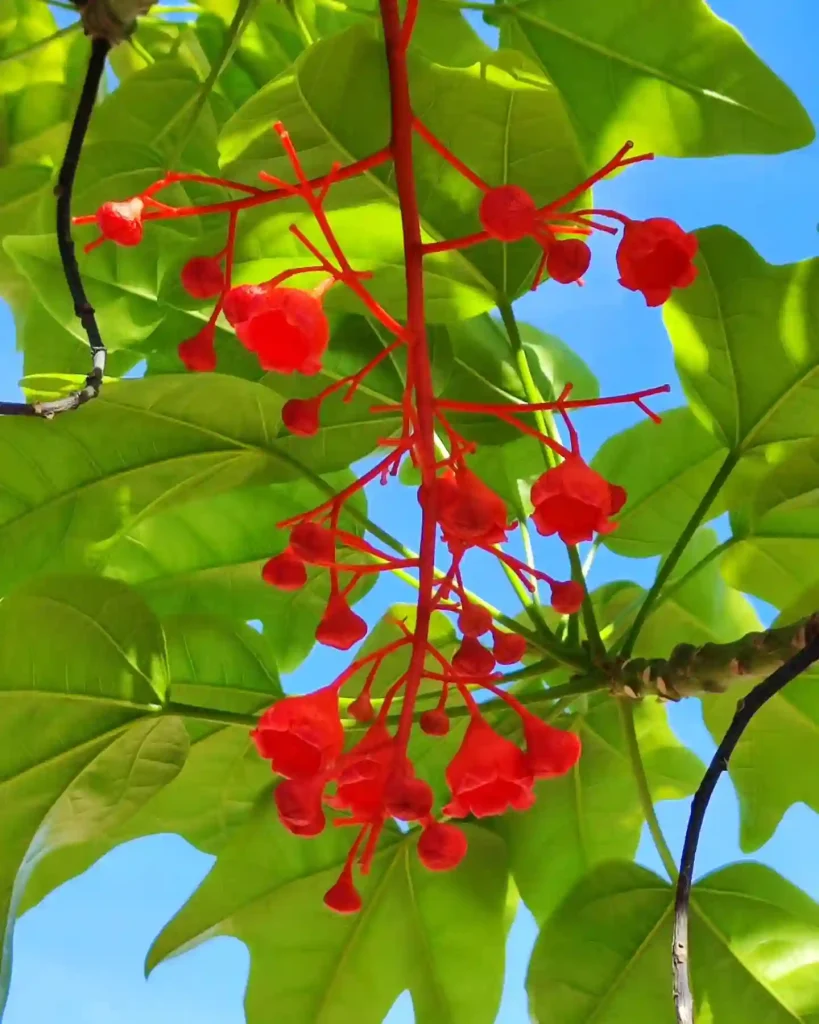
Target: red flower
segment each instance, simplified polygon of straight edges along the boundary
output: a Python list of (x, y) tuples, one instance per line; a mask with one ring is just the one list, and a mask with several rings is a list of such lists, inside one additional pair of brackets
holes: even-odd
[(444, 871), (453, 869), (462, 861), (468, 850), (467, 838), (461, 830), (455, 826), (447, 823), (433, 822), (424, 829), (418, 841), (417, 853), (422, 864), (430, 871)]
[(305, 779), (285, 779), (275, 788), (274, 797), (279, 817), (283, 825), (293, 834), (305, 837), (312, 837), (322, 833), (326, 823), (322, 803), (322, 794), (325, 783), (322, 775)]
[(282, 420), (285, 426), (292, 433), (299, 436), (314, 436), (320, 428), (320, 414), (321, 398), (307, 399), (294, 398), (285, 402), (282, 408)]
[(482, 718), (474, 717), (470, 722), (461, 746), (445, 772), (453, 798), (444, 809), (445, 814), (455, 819), (470, 814), (481, 817), (503, 814), (507, 809), (525, 810), (534, 803), (533, 776), (523, 753), (515, 744), (496, 733)]
[(189, 295), (196, 299), (207, 299), (212, 298), (220, 294), (224, 288), (225, 280), (220, 260), (212, 257), (196, 257), (189, 260), (183, 267), (181, 271), (181, 282), (184, 289)]
[(566, 544), (574, 544), (592, 539), (595, 532), (605, 534), (612, 532), (617, 526), (608, 519), (621, 509), (627, 497), (623, 488), (609, 483), (585, 463), (579, 455), (571, 454), (557, 467), (548, 470), (536, 481), (531, 490), (531, 500), (535, 507), (532, 517), (539, 534), (547, 536), (557, 533)]
[(352, 610), (343, 596), (337, 594), (330, 598), (323, 617), (318, 626), (315, 635), (318, 642), (324, 645), (340, 650), (348, 650), (366, 636), (368, 629), (367, 622)]
[(495, 667), (495, 656), (474, 637), (465, 636), (462, 640), (460, 647), (453, 656), (451, 662), (453, 670), (460, 676), (477, 677), (484, 677), (490, 675)]
[(237, 324), (236, 332), (241, 342), (258, 356), (262, 369), (287, 374), (296, 372), (313, 376), (321, 370), (320, 360), (329, 342), (329, 325), (320, 300), (310, 293), (297, 289), (276, 287), (268, 291), (261, 311), (253, 313), (250, 318)]
[(549, 778), (563, 775), (572, 769), (579, 759), (581, 751), (581, 741), (576, 733), (556, 728), (530, 714), (525, 714), (522, 719), (526, 746), (526, 761), (529, 769), (535, 778)]
[(384, 812), (391, 817), (404, 821), (419, 821), (429, 818), (434, 800), (433, 791), (427, 782), (416, 777), (409, 761), (405, 760), (403, 766), (397, 772), (394, 768), (387, 780), (384, 795)]
[[(438, 518), (447, 541), (466, 546), (478, 544), (491, 545), (506, 541), (507, 511), (502, 499), (468, 469), (460, 469), (454, 473), (448, 472), (434, 481)], [(419, 499), (423, 501), (424, 497), (419, 490)]]
[(479, 218), (483, 227), (491, 237), (504, 242), (514, 242), (522, 239), (533, 231), (536, 221), (537, 207), (532, 197), (522, 188), (511, 183), (491, 189), (484, 196), (479, 209)]
[(385, 788), (395, 760), (394, 742), (383, 722), (374, 722), (361, 741), (341, 758), (336, 775), (336, 794), (325, 801), (333, 808), (350, 812), (356, 821), (369, 822), (380, 820), (384, 815)]
[(526, 652), (528, 646), (525, 637), (516, 633), (502, 631), (493, 629), (493, 652), (496, 663), (503, 665), (511, 665), (520, 661)]
[(591, 259), (591, 251), (588, 245), (580, 239), (569, 239), (557, 240), (547, 248), (546, 269), (550, 277), (559, 283), (567, 284), (577, 282), (588, 269)]
[(312, 522), (303, 522), (293, 527), (290, 534), (290, 546), (295, 555), (308, 564), (327, 566), (335, 564), (336, 557), (334, 536), (331, 532)]
[(226, 294), (223, 305), (223, 311), (227, 320), (234, 328), (265, 310), (270, 292), (269, 286), (262, 284), (257, 285), (243, 285), (232, 288)]
[(275, 772), (288, 778), (301, 780), (320, 775), (333, 765), (341, 753), (344, 743), (344, 731), (339, 715), (337, 690), (333, 685), (305, 695), (292, 696), (282, 699), (265, 712), (251, 735), (261, 756), (269, 760)]
[(570, 580), (565, 582), (556, 581), (551, 584), (551, 607), (561, 615), (573, 614), (579, 611), (585, 598), (585, 591), (582, 585), (578, 582)]
[(450, 726), (449, 718), (443, 709), (430, 709), (422, 713), (419, 720), (420, 728), (425, 734), (433, 736), (442, 736), (448, 734)]
[(299, 558), (288, 548), (280, 554), (269, 559), (262, 568), (262, 576), (265, 582), (284, 591), (294, 591), (299, 589), (307, 583), (307, 572), (303, 561)]
[(121, 202), (106, 202), (97, 210), (96, 219), (99, 229), (104, 238), (121, 246), (130, 247), (138, 245), (143, 236), (143, 228), (142, 215), (144, 204), (141, 198), (137, 197)]
[(180, 343), (177, 350), (180, 359), (189, 371), (200, 372), (211, 372), (215, 370), (217, 363), (213, 325), (208, 324), (196, 335)]
[(618, 268), (621, 275), (619, 283), (629, 290), (642, 292), (648, 306), (659, 306), (669, 298), (672, 289), (685, 287), (693, 283), (698, 272), (692, 262), (698, 250), (698, 239), (685, 231), (672, 220), (665, 218), (652, 218), (644, 221), (628, 221), (616, 255)]
[(491, 612), (483, 606), (471, 604), (465, 604), (460, 612), (458, 619), (458, 626), (464, 636), (475, 637), (480, 637), (492, 628), (493, 620)]

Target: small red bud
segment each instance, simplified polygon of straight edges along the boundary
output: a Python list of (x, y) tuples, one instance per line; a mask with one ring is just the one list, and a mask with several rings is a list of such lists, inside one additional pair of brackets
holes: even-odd
[(138, 245), (143, 236), (142, 212), (144, 207), (143, 199), (136, 197), (129, 200), (120, 202), (106, 202), (97, 210), (96, 219), (99, 229), (104, 238), (121, 246), (130, 247)]
[(418, 842), (417, 852), (422, 864), (430, 871), (444, 871), (454, 869), (464, 858), (468, 850), (468, 841), (463, 832), (456, 826), (446, 823), (433, 822), (423, 830)]
[(307, 583), (307, 572), (303, 561), (299, 558), (288, 548), (280, 554), (269, 559), (264, 565), (262, 571), (263, 581), (283, 591), (294, 591), (299, 589)]
[(489, 610), (481, 606), (472, 604), (464, 604), (458, 618), (458, 626), (464, 636), (480, 637), (492, 628), (493, 618)]
[(483, 227), (491, 237), (504, 242), (516, 242), (527, 236), (535, 228), (537, 208), (533, 198), (523, 189), (518, 186), (509, 184), (493, 188), (485, 194), (479, 209), (479, 218)]
[(374, 718), (375, 712), (369, 694), (365, 693), (361, 693), (348, 707), (348, 714), (356, 721), (360, 723), (370, 722)]
[(448, 734), (450, 726), (450, 722), (446, 712), (442, 709), (433, 709), (425, 711), (421, 714), (419, 722), (421, 729), (425, 734), (433, 736), (443, 736)]
[(180, 343), (177, 348), (178, 356), (188, 370), (196, 372), (211, 372), (215, 370), (217, 363), (214, 341), (214, 331), (210, 325), (206, 325), (197, 335)]
[(350, 609), (345, 598), (339, 595), (330, 598), (324, 615), (316, 630), (315, 636), (317, 641), (322, 644), (340, 650), (348, 650), (366, 636), (368, 629), (366, 621)]
[(184, 289), (190, 296), (196, 299), (209, 299), (221, 294), (225, 284), (225, 280), (220, 260), (213, 257), (194, 257), (185, 264), (181, 271), (181, 282)]
[(305, 399), (294, 398), (287, 401), (282, 408), (282, 420), (285, 426), (292, 433), (299, 436), (314, 436), (320, 428), (320, 412), (321, 398)]
[(324, 903), (330, 909), (339, 914), (353, 914), (361, 910), (362, 903), (361, 897), (354, 885), (351, 878), (344, 874), (324, 896)]
[(546, 261), (546, 269), (550, 277), (559, 283), (567, 284), (577, 282), (588, 269), (591, 259), (591, 251), (588, 245), (580, 239), (564, 239), (553, 242), (549, 248)]
[(551, 585), (551, 607), (560, 614), (574, 614), (580, 610), (585, 596), (585, 591), (582, 585), (575, 581), (571, 580), (564, 582), (556, 582)]
[(495, 666), (495, 659), (492, 653), (481, 644), (477, 639), (468, 636), (463, 638), (460, 647), (452, 657), (452, 666), (456, 673), (463, 676), (478, 677), (487, 676), (491, 674)]
[(511, 665), (520, 661), (526, 652), (528, 646), (525, 637), (516, 633), (502, 631), (493, 629), (493, 651), (496, 662), (502, 665)]
[(335, 548), (335, 541), (331, 533), (311, 521), (297, 524), (291, 531), (290, 538), (290, 548), (296, 556), (306, 563), (327, 566), (333, 565), (336, 559)]

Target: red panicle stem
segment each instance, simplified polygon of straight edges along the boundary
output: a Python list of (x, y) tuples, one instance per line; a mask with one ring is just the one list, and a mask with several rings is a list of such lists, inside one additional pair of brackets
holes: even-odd
[[(493, 405), (437, 399), (435, 404), (440, 407), (468, 413), (489, 413), (493, 415), (512, 412), (516, 415), (532, 412), (558, 412), (565, 410), (587, 408), (630, 403), (638, 404), (642, 399), (670, 391), (670, 385), (663, 385), (637, 392), (604, 398), (580, 400), (557, 400), (552, 402)], [(373, 407), (373, 411), (386, 411), (387, 407)]]
[[(484, 193), (490, 190), (490, 186), (454, 155), (416, 116), (413, 121), (413, 126), (415, 130), (424, 140), (435, 151), (464, 177)], [(426, 252), (430, 250), (425, 247)]]

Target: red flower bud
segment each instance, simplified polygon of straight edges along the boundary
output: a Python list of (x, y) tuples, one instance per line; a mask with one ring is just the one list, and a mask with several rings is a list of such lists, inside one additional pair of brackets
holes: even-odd
[(372, 702), (368, 693), (362, 692), (347, 708), (348, 714), (356, 721), (363, 723), (369, 722), (373, 720), (375, 714)]
[(290, 547), (294, 554), (303, 561), (309, 564), (328, 566), (335, 564), (336, 557), (334, 536), (329, 531), (312, 522), (303, 522), (292, 528), (290, 535)]
[(525, 810), (534, 803), (533, 776), (523, 753), (515, 744), (496, 733), (482, 718), (475, 717), (471, 720), (460, 748), (446, 770), (446, 776), (453, 798), (443, 811), (448, 817), (459, 818), (472, 814), (479, 818), (503, 814), (507, 809)]
[(521, 660), (526, 652), (528, 644), (525, 638), (520, 634), (493, 629), (493, 651), (495, 660), (498, 664), (505, 665), (515, 664)]
[(280, 820), (285, 827), (293, 834), (305, 837), (312, 837), (322, 833), (326, 823), (321, 797), (324, 786), (323, 777), (304, 779), (285, 779), (275, 789), (274, 798)]
[(144, 204), (142, 198), (136, 197), (129, 200), (120, 202), (106, 202), (97, 210), (96, 219), (99, 229), (104, 238), (121, 246), (130, 247), (138, 245), (143, 236), (143, 228), (142, 215)]
[(349, 874), (345, 872), (324, 896), (324, 903), (330, 909), (339, 914), (352, 914), (360, 911), (362, 904), (361, 898)]
[(263, 714), (251, 735), (261, 756), (269, 760), (275, 772), (288, 778), (301, 779), (317, 776), (335, 762), (343, 749), (344, 731), (338, 712), (338, 696), (336, 688), (331, 686), (309, 694), (287, 697), (277, 702)]
[(591, 259), (591, 250), (585, 242), (579, 239), (570, 238), (556, 241), (550, 245), (547, 252), (546, 269), (550, 277), (559, 283), (567, 284), (577, 282), (588, 269)]
[(533, 198), (523, 189), (516, 185), (508, 184), (491, 189), (484, 196), (479, 209), (479, 219), (484, 229), (491, 237), (504, 242), (514, 242), (523, 239), (535, 228), (537, 208)]
[(309, 292), (288, 288), (272, 288), (268, 292), (264, 308), (236, 326), (237, 337), (246, 347), (257, 354), (262, 369), (287, 374), (297, 372), (307, 375), (315, 375), (321, 368), (320, 360), (329, 342), (329, 324), (319, 299)]
[(557, 533), (566, 544), (575, 544), (592, 539), (595, 532), (606, 535), (617, 527), (609, 518), (621, 509), (626, 499), (626, 492), (620, 487), (610, 484), (586, 464), (579, 455), (571, 454), (557, 467), (548, 470), (533, 484), (531, 498), (534, 508), (532, 519), (539, 533), (546, 536)]
[(468, 850), (467, 838), (459, 827), (446, 823), (432, 822), (422, 833), (418, 841), (417, 853), (422, 864), (430, 871), (444, 871), (454, 869), (464, 858)]
[(270, 292), (269, 286), (263, 285), (242, 285), (230, 289), (225, 296), (223, 307), (223, 312), (227, 320), (234, 328), (260, 313), (266, 308)]
[(419, 722), (421, 730), (427, 735), (436, 736), (443, 736), (448, 734), (450, 726), (450, 722), (446, 712), (442, 709), (432, 709), (423, 712), (420, 717)]
[(181, 282), (184, 289), (190, 296), (196, 299), (209, 299), (221, 294), (225, 283), (224, 274), (219, 259), (211, 257), (194, 257), (185, 264), (181, 271)]
[(264, 565), (262, 571), (262, 577), (265, 582), (283, 591), (294, 591), (299, 589), (307, 583), (307, 573), (304, 563), (288, 548), (280, 554), (269, 559)]
[(492, 653), (481, 644), (476, 638), (467, 636), (462, 639), (461, 645), (452, 658), (452, 667), (458, 675), (469, 677), (485, 677), (491, 674), (495, 667), (495, 659)]
[(582, 606), (585, 596), (584, 587), (577, 581), (572, 580), (564, 582), (557, 581), (551, 584), (551, 606), (557, 612), (564, 615), (573, 614), (579, 611)]
[(660, 306), (670, 297), (672, 289), (687, 287), (696, 279), (698, 271), (692, 262), (698, 250), (698, 239), (693, 235), (687, 233), (672, 220), (665, 218), (653, 218), (643, 221), (628, 221), (616, 255), (617, 265), (621, 275), (619, 284), (630, 290), (642, 292), (648, 306)]
[(366, 622), (349, 607), (345, 598), (339, 595), (330, 598), (324, 615), (316, 630), (316, 638), (319, 643), (341, 650), (348, 650), (366, 636), (368, 629)]
[(218, 364), (215, 350), (214, 329), (212, 325), (206, 325), (197, 335), (180, 343), (177, 349), (179, 358), (189, 371), (200, 372), (213, 372)]
[(534, 777), (539, 779), (556, 777), (565, 774), (573, 768), (581, 755), (581, 742), (579, 736), (573, 732), (556, 728), (531, 714), (527, 714), (522, 717), (522, 721), (526, 746), (526, 762)]
[(473, 604), (464, 604), (458, 618), (458, 627), (464, 635), (477, 638), (489, 631), (492, 627), (493, 619), (491, 612), (482, 606)]
[(292, 433), (299, 436), (314, 436), (320, 428), (320, 412), (321, 398), (305, 399), (294, 398), (287, 400), (282, 408), (282, 420), (285, 426)]

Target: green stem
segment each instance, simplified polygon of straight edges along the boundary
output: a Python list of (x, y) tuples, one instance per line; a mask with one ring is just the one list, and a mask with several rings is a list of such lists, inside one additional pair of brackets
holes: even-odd
[(684, 528), (674, 546), (662, 564), (653, 583), (644, 600), (625, 639), (620, 653), (623, 658), (630, 657), (643, 626), (662, 590), (694, 534), (703, 521), (718, 494), (738, 462), (739, 455), (732, 452), (727, 455), (703, 497)]
[(677, 865), (661, 829), (655, 810), (635, 728), (633, 703), (619, 699), (618, 706), (625, 736), (627, 748), (638, 792), (641, 807), (653, 841), (664, 867), (672, 882), (676, 882), (678, 875)]

